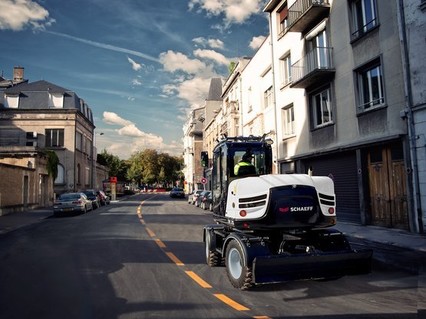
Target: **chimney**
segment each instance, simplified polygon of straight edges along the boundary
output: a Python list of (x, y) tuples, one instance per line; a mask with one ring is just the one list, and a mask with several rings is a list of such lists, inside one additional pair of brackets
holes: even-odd
[(24, 79), (24, 68), (19, 66), (15, 66), (14, 68), (13, 75), (13, 82), (16, 83), (22, 82)]

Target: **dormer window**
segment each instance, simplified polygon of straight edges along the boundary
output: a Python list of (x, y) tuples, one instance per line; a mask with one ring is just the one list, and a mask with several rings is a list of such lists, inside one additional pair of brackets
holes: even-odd
[(63, 108), (63, 104), (64, 98), (63, 94), (53, 93), (49, 93), (49, 108)]
[(19, 104), (19, 95), (6, 95), (5, 98), (5, 106), (8, 108), (18, 108)]

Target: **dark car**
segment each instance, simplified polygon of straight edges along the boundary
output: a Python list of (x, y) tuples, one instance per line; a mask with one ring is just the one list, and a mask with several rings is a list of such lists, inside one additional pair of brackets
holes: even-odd
[(195, 204), (195, 206), (200, 207), (201, 207), (201, 203), (202, 203), (205, 197), (206, 196), (211, 192), (207, 190), (204, 191), (203, 190), (197, 198)]
[(205, 210), (208, 210), (213, 211), (212, 193), (211, 191), (201, 199), (201, 202), (200, 207)]
[(110, 197), (103, 192), (102, 190), (98, 190), (97, 193), (98, 194), (101, 206), (108, 205), (110, 204)]
[(188, 204), (190, 204), (194, 205), (199, 195), (201, 194), (202, 190), (197, 190), (193, 191), (193, 192), (189, 194), (188, 199)]
[(58, 216), (63, 214), (80, 213), (85, 213), (88, 211), (93, 209), (92, 202), (93, 201), (89, 200), (85, 194), (81, 192), (74, 193), (66, 193), (59, 195), (55, 201), (53, 206), (53, 210), (54, 216)]
[(183, 189), (181, 188), (176, 187), (172, 189), (169, 194), (170, 194), (170, 197), (175, 198), (185, 198), (185, 193)]
[(93, 210), (94, 209), (99, 208), (101, 204), (100, 199), (100, 195), (98, 195), (97, 191), (92, 189), (87, 189), (89, 190), (84, 190), (83, 192), (87, 197), (88, 199), (92, 201)]

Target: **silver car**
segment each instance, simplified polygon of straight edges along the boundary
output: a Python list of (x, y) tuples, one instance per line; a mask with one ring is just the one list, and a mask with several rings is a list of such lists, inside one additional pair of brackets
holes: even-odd
[(93, 201), (89, 200), (85, 194), (80, 192), (76, 192), (74, 193), (65, 193), (60, 195), (55, 201), (53, 207), (53, 212), (55, 216), (63, 215), (67, 215), (75, 213), (85, 213), (93, 209), (92, 202)]

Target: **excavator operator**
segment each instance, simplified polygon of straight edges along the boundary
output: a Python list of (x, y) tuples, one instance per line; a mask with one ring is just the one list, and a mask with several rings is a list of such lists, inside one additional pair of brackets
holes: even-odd
[(255, 175), (256, 171), (255, 167), (252, 163), (253, 155), (250, 151), (246, 151), (242, 157), (242, 158), (234, 167), (234, 175), (237, 176)]

